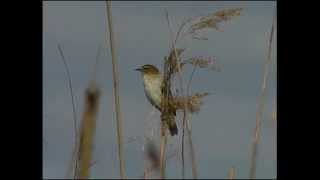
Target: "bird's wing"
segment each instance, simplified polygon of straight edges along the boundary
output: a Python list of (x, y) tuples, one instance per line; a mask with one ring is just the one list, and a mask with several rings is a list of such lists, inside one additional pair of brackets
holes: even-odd
[[(176, 110), (172, 103), (168, 104), (170, 105), (170, 109), (174, 110), (173, 111), (173, 113), (176, 117)], [(169, 96), (170, 102), (173, 102), (173, 96), (170, 88), (169, 91)]]

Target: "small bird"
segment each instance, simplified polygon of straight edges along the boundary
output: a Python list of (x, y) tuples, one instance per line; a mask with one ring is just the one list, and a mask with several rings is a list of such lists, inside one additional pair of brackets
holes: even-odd
[[(162, 93), (161, 88), (163, 80), (163, 77), (161, 73), (155, 66), (148, 64), (146, 64), (134, 70), (141, 72), (143, 80), (145, 94), (150, 103), (155, 107), (161, 112), (161, 107)], [(176, 123), (174, 119), (173, 119), (168, 122), (167, 123), (171, 136), (177, 135), (178, 131), (178, 129)], [(174, 110), (173, 114), (175, 117), (176, 113), (175, 110)], [(168, 93), (171, 95), (171, 92)]]

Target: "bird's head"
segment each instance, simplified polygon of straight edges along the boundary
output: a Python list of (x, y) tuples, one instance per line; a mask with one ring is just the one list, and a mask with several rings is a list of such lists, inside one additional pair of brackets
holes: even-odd
[(154, 66), (149, 64), (145, 64), (147, 65), (144, 65), (134, 70), (141, 72), (143, 75), (159, 75), (160, 73), (160, 71)]

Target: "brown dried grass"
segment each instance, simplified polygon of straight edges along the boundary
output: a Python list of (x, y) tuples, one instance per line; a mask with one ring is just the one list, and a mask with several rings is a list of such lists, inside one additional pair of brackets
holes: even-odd
[(79, 170), (77, 177), (81, 179), (85, 179), (89, 178), (89, 172), (91, 164), (92, 148), (95, 130), (96, 120), (98, 109), (100, 93), (96, 86), (94, 82), (92, 82), (86, 90), (85, 95), (85, 107), (83, 112), (80, 130), (79, 156)]
[(122, 121), (120, 107), (120, 101), (119, 90), (118, 83), (119, 85), (118, 71), (116, 55), (116, 50), (114, 37), (113, 28), (112, 18), (111, 5), (111, 1), (106, 1), (106, 7), (108, 23), (110, 43), (112, 58), (113, 81), (114, 94), (115, 104), (116, 117), (117, 135), (118, 153), (119, 163), (119, 167), (120, 179), (124, 179), (125, 176), (124, 167), (123, 144), (123, 138)]

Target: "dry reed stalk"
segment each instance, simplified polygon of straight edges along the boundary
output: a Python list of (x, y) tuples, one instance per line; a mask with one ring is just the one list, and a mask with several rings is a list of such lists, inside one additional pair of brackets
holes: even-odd
[(181, 145), (182, 143), (181, 148), (182, 148), (181, 152), (182, 162), (181, 160), (182, 166), (182, 177), (184, 180), (185, 176), (185, 163), (184, 156), (185, 158), (184, 151), (184, 143), (185, 127), (185, 122), (183, 119), (182, 130), (182, 141)]
[(71, 98), (73, 114), (74, 126), (74, 133), (75, 133), (74, 135), (76, 139), (77, 136), (77, 117), (75, 107), (74, 92), (73, 94), (72, 82), (70, 72), (66, 61), (61, 47), (60, 44), (58, 44), (58, 48), (63, 62), (67, 73), (69, 89), (70, 89)]
[(160, 145), (160, 177), (161, 179), (165, 179), (165, 174), (166, 160), (165, 155), (166, 157), (166, 147), (167, 141), (166, 130), (165, 123), (163, 122), (161, 122), (161, 128)]
[[(184, 138), (185, 128), (185, 124), (187, 113), (187, 107), (186, 100), (183, 98), (182, 104), (183, 106), (183, 116), (182, 135), (182, 152), (181, 150), (182, 158), (182, 177), (184, 180), (185, 176), (185, 171), (184, 148)], [(172, 48), (169, 49), (173, 49), (176, 64), (175, 66), (177, 67), (179, 82), (180, 90), (182, 97), (184, 97), (183, 85), (183, 81), (181, 73), (181, 67), (178, 63), (178, 56), (179, 58), (177, 51), (175, 47), (175, 42), (177, 42), (178, 38), (179, 37), (176, 37), (175, 41), (170, 43), (172, 47)], [(167, 11), (166, 12), (166, 18), (170, 32), (170, 39), (172, 39), (174, 38), (172, 34), (173, 34), (173, 32), (170, 24), (169, 15)], [(183, 23), (180, 27), (179, 31), (178, 29), (177, 35), (178, 36), (180, 32), (181, 32), (184, 25)]]
[(166, 144), (166, 130), (167, 126), (166, 126), (168, 122), (174, 121), (175, 117), (174, 112), (175, 114), (175, 109), (173, 109), (171, 105), (170, 107), (171, 95), (171, 77), (173, 72), (169, 62), (170, 56), (169, 58), (165, 58), (163, 76), (163, 80), (161, 90), (162, 94), (161, 101), (161, 115), (160, 120), (161, 118), (160, 127), (160, 175), (161, 179), (165, 179), (165, 166), (166, 160), (165, 156)]
[[(193, 179), (197, 179), (197, 169), (195, 157), (194, 149), (191, 136), (191, 129), (186, 122), (187, 118), (187, 104), (186, 100), (184, 100), (183, 116), (183, 125), (182, 129), (183, 129), (182, 148), (182, 175), (183, 179), (185, 177), (184, 162), (184, 129), (186, 124), (188, 135), (188, 140), (190, 148), (190, 154), (192, 162), (192, 171)], [(174, 66), (177, 67), (178, 73), (179, 83), (180, 87), (180, 91), (183, 97), (184, 97), (183, 79), (182, 77), (181, 68), (180, 64), (178, 64), (180, 58), (179, 58), (175, 43), (177, 39), (176, 37), (176, 40), (173, 40), (173, 32), (170, 23), (168, 12), (166, 12), (166, 17), (169, 29), (170, 29), (170, 34), (172, 41), (172, 47), (176, 61), (174, 62), (178, 63)]]
[(72, 158), (70, 162), (69, 167), (67, 171), (66, 176), (68, 179), (71, 175), (72, 170), (74, 167), (74, 179), (76, 175), (77, 164), (78, 165), (77, 153), (78, 141), (77, 122), (77, 117), (75, 107), (74, 93), (73, 92), (71, 76), (67, 63), (64, 56), (63, 51), (60, 44), (58, 44), (58, 49), (65, 68), (67, 73), (68, 82), (71, 98), (73, 112), (74, 130), (74, 140), (75, 138), (74, 144), (72, 156)]
[(85, 110), (84, 108), (82, 119), (80, 133), (79, 155), (79, 174), (75, 177), (79, 177), (81, 179), (88, 179), (89, 177), (89, 172), (91, 164), (92, 148), (93, 140), (95, 129), (96, 120), (98, 109), (100, 93), (96, 86), (94, 82), (93, 81), (87, 89), (86, 88), (85, 97)]
[(78, 160), (79, 156), (79, 138), (77, 138), (75, 143), (74, 143), (72, 159), (71, 159), (67, 173), (66, 178), (69, 179), (71, 175), (73, 169), (73, 179), (76, 179), (78, 173), (79, 167), (78, 168), (79, 161), (78, 163), (79, 159)]
[(95, 61), (95, 65), (93, 66), (92, 79), (94, 81), (97, 79), (98, 67), (99, 58), (101, 53), (102, 47), (101, 43), (98, 47)]
[(263, 77), (261, 90), (260, 95), (258, 98), (258, 105), (256, 115), (256, 125), (254, 131), (253, 141), (251, 159), (250, 167), (249, 176), (250, 179), (254, 179), (256, 176), (257, 157), (258, 155), (258, 148), (260, 136), (261, 123), (261, 119), (264, 105), (265, 104), (266, 88), (267, 80), (269, 72), (269, 65), (271, 62), (272, 43), (274, 31), (275, 16), (272, 25), (269, 39), (268, 56), (268, 57), (264, 64), (263, 71)]
[[(181, 96), (182, 97), (178, 98), (177, 104), (180, 110), (183, 109), (183, 116), (182, 139), (182, 177), (184, 178), (185, 174), (184, 161), (184, 134), (185, 128), (187, 129), (189, 146), (190, 148), (190, 153), (192, 164), (192, 175), (195, 180), (197, 176), (197, 173), (194, 147), (192, 141), (192, 134), (188, 119), (187, 118), (187, 111), (188, 107), (200, 107), (192, 105), (202, 105), (200, 98), (208, 94), (209, 93), (198, 94), (190, 99), (188, 95), (192, 78), (195, 71), (195, 66), (198, 66), (200, 68), (205, 68), (209, 67), (213, 64), (212, 60), (201, 58), (192, 58), (185, 61), (181, 61), (180, 55), (185, 49), (176, 49), (176, 43), (183, 38), (188, 35), (192, 35), (192, 39), (207, 40), (207, 38), (197, 36), (203, 30), (212, 28), (213, 29), (220, 30), (218, 26), (220, 24), (223, 22), (229, 21), (232, 17), (240, 15), (240, 11), (242, 11), (242, 8), (235, 8), (231, 9), (226, 9), (215, 12), (206, 16), (199, 16), (194, 18), (190, 18), (182, 22), (174, 38), (173, 33), (170, 23), (168, 12), (166, 12), (166, 16), (172, 42), (170, 42), (170, 54), (168, 60), (170, 63), (170, 72), (177, 73), (180, 89)], [(184, 64), (192, 64), (194, 68), (186, 90), (188, 94), (184, 95), (184, 90), (185, 90), (182, 76), (181, 69)], [(191, 113), (196, 112), (200, 109), (198, 108), (189, 108)], [(188, 29), (184, 29), (191, 21), (192, 23)], [(213, 69), (217, 69), (215, 66)], [(166, 74), (166, 70), (164, 74)], [(181, 109), (181, 105), (183, 106)]]
[(115, 42), (114, 38), (113, 29), (112, 19), (111, 6), (111, 1), (106, 1), (106, 7), (108, 23), (109, 31), (110, 44), (111, 48), (112, 60), (113, 80), (114, 95), (115, 103), (116, 118), (117, 130), (118, 153), (120, 173), (120, 178), (124, 180), (125, 175), (124, 172), (124, 168), (123, 147), (123, 142), (122, 138), (123, 134), (122, 127), (122, 122), (120, 108), (120, 103), (118, 91), (119, 87), (118, 86), (119, 81), (118, 76), (118, 72), (116, 56)]
[(186, 128), (188, 133), (188, 139), (190, 150), (191, 161), (192, 165), (192, 169), (193, 179), (197, 179), (197, 167), (196, 163), (195, 154), (192, 138), (192, 133), (191, 128), (187, 120), (186, 124)]
[(228, 175), (228, 179), (234, 179), (235, 175), (235, 167), (232, 166), (229, 170)]

